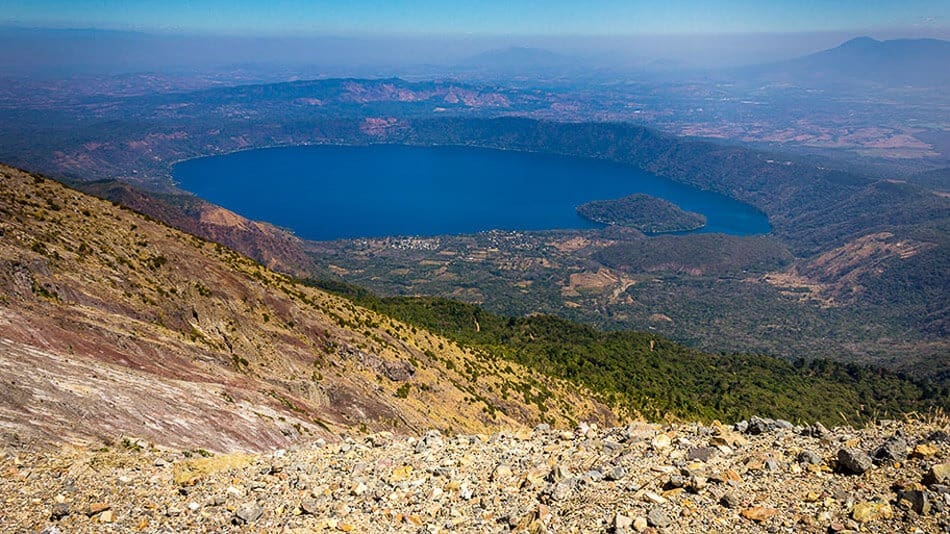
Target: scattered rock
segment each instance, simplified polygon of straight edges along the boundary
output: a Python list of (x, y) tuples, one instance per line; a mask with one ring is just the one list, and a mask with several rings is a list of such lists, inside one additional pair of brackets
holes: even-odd
[(817, 465), (822, 463), (822, 458), (816, 453), (809, 450), (800, 452), (797, 458), (799, 463)]
[(608, 481), (617, 481), (623, 479), (626, 475), (626, 470), (621, 466), (614, 466), (606, 471), (604, 474), (604, 478)]
[[(838, 449), (860, 451), (861, 444), (874, 444), (874, 457), (891, 458), (890, 453), (876, 454), (896, 437), (917, 445), (935, 426), (921, 428), (895, 422), (854, 430), (838, 429), (818, 440), (805, 429), (789, 431), (776, 421), (774, 431), (742, 437), (747, 441), (730, 455), (721, 451), (724, 444), (703, 448), (717, 437), (738, 433), (722, 425), (670, 424), (662, 429), (642, 423), (625, 429), (597, 429), (589, 424), (585, 436), (561, 441), (556, 431), (533, 432), (520, 430), (485, 436), (427, 434), (415, 439), (382, 433), (250, 457), (246, 464), (208, 472), (192, 484), (181, 485), (173, 479), (175, 465), (195, 460), (170, 451), (81, 450), (68, 460), (45, 463), (42, 455), (18, 452), (0, 458), (0, 495), (4, 500), (2, 531), (28, 532), (54, 525), (67, 532), (148, 532), (241, 530), (228, 523), (253, 531), (320, 532), (444, 531), (467, 532), (691, 532), (801, 531), (942, 532), (950, 522), (950, 492), (945, 465), (949, 452), (942, 446), (926, 460), (887, 461), (859, 477), (850, 476), (846, 457), (837, 458)], [(661, 434), (674, 439), (655, 450), (653, 440)], [(831, 472), (824, 464), (833, 457), (841, 468)], [(63, 469), (67, 466), (108, 466), (104, 469)], [(156, 466), (159, 457), (170, 463)]]
[(819, 422), (817, 422), (810, 426), (806, 427), (803, 431), (803, 435), (809, 436), (817, 438), (822, 438), (826, 437), (829, 433), (828, 429), (823, 425)]
[(938, 447), (930, 443), (922, 443), (915, 446), (911, 454), (911, 457), (916, 458), (928, 458), (937, 454), (939, 451)]
[(303, 513), (314, 515), (319, 515), (322, 510), (315, 499), (305, 499), (300, 503), (300, 508)]
[(922, 515), (926, 515), (930, 513), (932, 508), (932, 501), (928, 491), (919, 489), (911, 489), (898, 492), (898, 505), (912, 510), (916, 513)]
[(56, 503), (52, 508), (49, 518), (52, 521), (58, 521), (70, 515), (71, 511), (68, 505), (64, 503)]
[(870, 457), (861, 451), (851, 448), (844, 448), (839, 450), (837, 454), (838, 466), (844, 473), (859, 475), (864, 473), (873, 467), (873, 463)]
[(263, 511), (260, 505), (255, 500), (241, 504), (236, 510), (234, 515), (235, 523), (240, 524), (247, 524), (252, 523), (261, 517)]
[(881, 463), (896, 462), (905, 460), (907, 456), (907, 443), (901, 436), (892, 436), (873, 452), (873, 458), (876, 463)]
[(711, 481), (722, 484), (741, 481), (741, 477), (735, 470), (731, 469), (727, 469), (713, 475), (709, 477)]
[(664, 433), (661, 433), (654, 437), (651, 443), (652, 447), (656, 450), (661, 450), (666, 449), (670, 447), (672, 442), (670, 436)]
[(924, 483), (928, 485), (942, 485), (950, 482), (950, 463), (943, 463), (941, 464), (936, 464), (931, 467), (924, 479)]
[(502, 482), (510, 479), (513, 475), (511, 468), (505, 464), (500, 464), (495, 467), (492, 473), (491, 481), (496, 482)]
[(97, 514), (110, 509), (110, 505), (106, 503), (100, 502), (96, 502), (88, 505), (88, 506), (84, 514), (90, 517)]
[(614, 517), (612, 524), (612, 528), (615, 533), (620, 534), (629, 531), (629, 529), (633, 527), (634, 520), (628, 516), (618, 513)]
[(758, 435), (767, 433), (777, 428), (776, 422), (772, 419), (753, 417), (748, 422), (747, 427), (745, 432), (754, 435)]
[(714, 447), (697, 447), (689, 450), (687, 456), (687, 460), (696, 460), (704, 462), (708, 462), (712, 458), (720, 451)]
[(888, 503), (884, 502), (863, 502), (855, 505), (852, 510), (851, 518), (860, 523), (866, 523), (883, 518), (888, 519), (893, 517), (893, 511)]
[(725, 492), (720, 499), (720, 504), (728, 508), (735, 508), (740, 505), (740, 501), (738, 497), (732, 492)]
[(778, 514), (778, 510), (759, 506), (743, 509), (739, 514), (744, 518), (756, 522), (763, 522), (768, 520)]
[(639, 516), (633, 520), (633, 529), (637, 532), (642, 532), (646, 530), (649, 525), (648, 521), (645, 517)]
[(646, 517), (648, 525), (657, 528), (664, 528), (670, 525), (672, 521), (668, 515), (664, 512), (662, 508), (655, 506), (649, 512)]

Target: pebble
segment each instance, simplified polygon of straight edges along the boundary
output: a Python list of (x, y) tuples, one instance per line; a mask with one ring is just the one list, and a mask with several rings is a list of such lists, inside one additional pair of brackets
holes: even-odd
[(687, 455), (687, 459), (692, 460), (698, 460), (702, 462), (707, 462), (720, 451), (714, 447), (698, 447), (690, 449)]
[(646, 530), (649, 525), (648, 521), (645, 517), (639, 516), (633, 520), (633, 529), (637, 532), (642, 532)]
[(621, 466), (614, 466), (606, 471), (604, 474), (604, 478), (608, 481), (617, 481), (622, 479), (627, 475), (626, 469)]
[(720, 498), (720, 504), (728, 508), (735, 508), (740, 505), (740, 501), (738, 497), (732, 492), (725, 492)]
[(671, 438), (666, 434), (661, 433), (654, 437), (651, 443), (652, 447), (656, 450), (662, 450), (670, 447), (672, 442)]
[(63, 503), (57, 503), (53, 506), (49, 517), (51, 521), (58, 521), (66, 517), (71, 513), (70, 509), (68, 505)]
[(668, 526), (673, 522), (662, 508), (655, 506), (649, 512), (646, 518), (649, 526), (652, 526), (658, 528), (663, 528)]
[(509, 466), (505, 464), (500, 464), (495, 467), (492, 473), (491, 481), (498, 482), (505, 481), (509, 479), (513, 476), (513, 472)]
[(235, 512), (234, 518), (238, 524), (247, 524), (252, 523), (259, 519), (263, 513), (261, 506), (255, 501), (250, 501), (239, 506)]
[(621, 533), (626, 532), (634, 525), (634, 520), (628, 516), (618, 513), (614, 517), (612, 523), (612, 527), (615, 533)]
[(749, 508), (743, 509), (740, 513), (741, 516), (755, 522), (763, 522), (768, 520), (778, 514), (778, 510), (760, 506), (757, 506)]

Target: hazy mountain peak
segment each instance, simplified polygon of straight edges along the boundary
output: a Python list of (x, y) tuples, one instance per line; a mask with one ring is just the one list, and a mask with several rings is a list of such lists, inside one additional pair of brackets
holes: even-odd
[(750, 69), (754, 76), (764, 81), (782, 80), (809, 85), (871, 84), (897, 87), (903, 86), (938, 87), (950, 83), (950, 71), (946, 68), (950, 63), (950, 41), (935, 39), (901, 39), (881, 41), (865, 36), (846, 41), (839, 46), (787, 61), (760, 66)]
[(849, 48), (853, 49), (856, 48), (863, 48), (876, 46), (881, 44), (882, 42), (868, 36), (861, 36), (849, 40), (836, 47), (840, 49)]

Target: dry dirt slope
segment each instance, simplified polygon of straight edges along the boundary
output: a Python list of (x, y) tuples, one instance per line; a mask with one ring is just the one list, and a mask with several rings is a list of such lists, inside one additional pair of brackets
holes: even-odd
[(446, 340), (355, 307), (351, 303), (301, 285), (230, 250), (170, 228), (138, 214), (48, 180), (6, 167), (0, 167), (0, 382), (0, 430), (7, 441), (44, 443), (54, 440), (115, 440), (124, 435), (139, 436), (166, 446), (215, 450), (263, 450), (322, 435), (385, 430), (411, 434), (431, 427), (453, 432), (479, 432), (549, 422), (559, 426), (582, 420), (616, 423), (614, 413), (574, 386), (557, 383), (512, 364), (463, 351)]

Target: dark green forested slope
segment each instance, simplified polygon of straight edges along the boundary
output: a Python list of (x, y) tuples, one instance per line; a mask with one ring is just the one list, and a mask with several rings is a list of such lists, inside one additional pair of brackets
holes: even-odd
[(666, 200), (643, 194), (636, 194), (617, 199), (591, 201), (577, 207), (576, 212), (583, 217), (602, 224), (632, 227), (646, 233), (680, 232), (698, 229), (706, 225), (706, 217), (700, 213), (689, 212)]
[(314, 285), (348, 297), (369, 308), (445, 336), (465, 346), (476, 348), (488, 357), (510, 359), (552, 375), (588, 386), (606, 399), (654, 420), (666, 417), (736, 420), (754, 415), (777, 417), (803, 422), (819, 420), (829, 424), (852, 423), (938, 406), (950, 409), (950, 392), (947, 387), (916, 382), (884, 370), (820, 360), (791, 362), (761, 355), (714, 355), (694, 350), (648, 333), (602, 331), (552, 316), (506, 317), (487, 312), (476, 306), (438, 298), (377, 298), (361, 288), (334, 281), (310, 281)]

